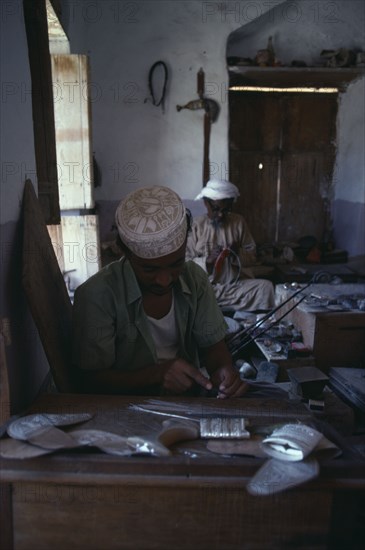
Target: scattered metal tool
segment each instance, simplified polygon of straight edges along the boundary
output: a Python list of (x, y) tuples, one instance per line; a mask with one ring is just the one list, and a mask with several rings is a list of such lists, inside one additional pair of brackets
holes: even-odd
[(182, 415), (167, 412), (163, 412), (143, 407), (139, 405), (131, 404), (129, 409), (168, 417), (185, 421), (181, 426), (198, 426), (199, 430), (199, 437), (205, 439), (213, 439), (217, 438), (222, 439), (245, 439), (250, 437), (250, 433), (247, 429), (247, 421), (243, 417), (223, 416), (215, 416), (217, 415), (208, 416), (197, 419)]
[(306, 295), (302, 296), (299, 300), (282, 315), (278, 318), (272, 321), (269, 325), (258, 332), (256, 332), (259, 327), (268, 320), (285, 305), (311, 285), (312, 281), (295, 291), (290, 297), (270, 311), (249, 328), (245, 328), (233, 335), (226, 338), (227, 344), (234, 359), (237, 358), (239, 353), (249, 344), (264, 334), (277, 324), (302, 302), (306, 297)]

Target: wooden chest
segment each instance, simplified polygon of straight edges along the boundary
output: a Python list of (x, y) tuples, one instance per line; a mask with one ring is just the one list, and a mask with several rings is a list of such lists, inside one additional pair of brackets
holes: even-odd
[[(288, 318), (302, 332), (304, 344), (313, 350), (316, 366), (327, 373), (330, 367), (358, 367), (364, 364), (365, 358), (365, 312), (357, 310), (345, 311), (332, 311), (328, 310), (316, 311), (304, 302), (302, 302), (288, 314)], [(282, 293), (278, 290), (280, 299), (284, 300), (290, 295)], [(331, 285), (313, 285), (307, 289), (313, 292), (313, 287), (327, 287)], [(343, 292), (345, 287), (352, 287), (356, 285), (341, 285)], [(289, 308), (293, 305), (291, 300), (285, 307)], [(300, 294), (293, 300), (299, 300)], [(358, 285), (364, 290), (365, 285)]]

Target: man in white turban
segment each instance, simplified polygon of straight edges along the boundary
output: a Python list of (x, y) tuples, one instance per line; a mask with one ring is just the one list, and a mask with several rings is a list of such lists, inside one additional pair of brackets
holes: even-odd
[(225, 310), (239, 310), (254, 311), (271, 309), (274, 305), (274, 286), (269, 280), (255, 279), (251, 268), (256, 262), (256, 245), (246, 222), (242, 216), (231, 211), (234, 203), (239, 195), (239, 190), (234, 184), (225, 180), (210, 180), (198, 195), (195, 200), (203, 199), (208, 213), (195, 219), (187, 242), (186, 258), (194, 261), (208, 273), (211, 282), (219, 305)]
[[(116, 222), (124, 256), (119, 260), (108, 265), (76, 289), (73, 310), (74, 364), (80, 374), (80, 389), (87, 392), (134, 394), (182, 394), (199, 390), (215, 391), (220, 398), (241, 396), (248, 388), (232, 365), (232, 359), (225, 343), (226, 325), (206, 273), (192, 262), (185, 263), (185, 252), (190, 219), (179, 196), (173, 190), (160, 186), (141, 188), (126, 196), (116, 210)], [(209, 378), (200, 370), (204, 366)]]

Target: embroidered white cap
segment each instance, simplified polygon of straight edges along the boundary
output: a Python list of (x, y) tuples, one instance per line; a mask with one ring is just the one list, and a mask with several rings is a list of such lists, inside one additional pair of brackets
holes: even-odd
[(145, 259), (162, 257), (172, 253), (179, 249), (185, 241), (187, 233), (187, 220), (185, 207), (180, 197), (172, 190), (163, 186), (154, 186), (141, 188), (127, 195), (120, 203), (117, 208), (115, 218), (120, 238), (125, 245), (137, 256)]

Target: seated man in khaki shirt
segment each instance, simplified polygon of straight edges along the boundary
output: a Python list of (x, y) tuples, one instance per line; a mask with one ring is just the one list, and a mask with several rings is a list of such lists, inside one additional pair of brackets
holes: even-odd
[[(73, 330), (74, 364), (81, 374), (81, 390), (96, 393), (145, 394), (182, 394), (199, 390), (215, 390), (219, 398), (238, 397), (246, 392), (247, 384), (241, 380), (225, 343), (226, 326), (207, 276), (194, 262), (185, 262), (186, 241), (189, 229), (189, 217), (181, 200), (175, 192), (165, 187), (156, 186), (139, 189), (125, 197), (117, 208), (116, 223), (125, 255), (118, 261), (110, 264), (77, 288), (74, 301)], [(209, 378), (199, 369), (204, 366)]]

